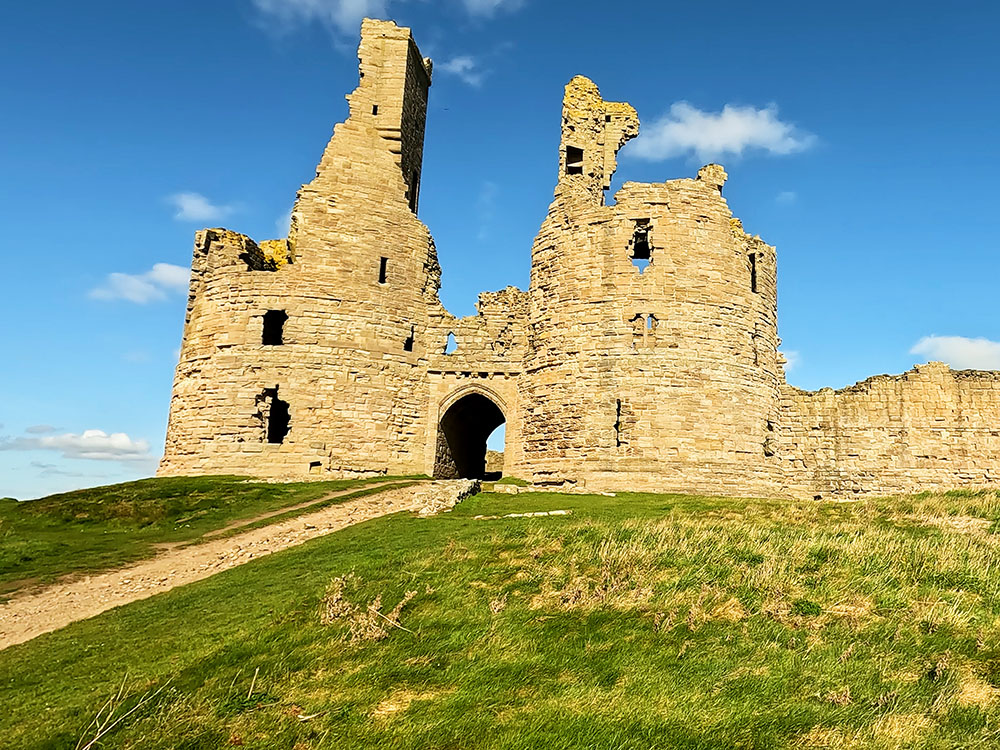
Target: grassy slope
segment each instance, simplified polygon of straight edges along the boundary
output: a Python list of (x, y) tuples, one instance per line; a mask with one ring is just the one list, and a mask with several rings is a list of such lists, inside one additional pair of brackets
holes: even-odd
[[(157, 685), (167, 689), (108, 735), (105, 747), (132, 748), (538, 748), (996, 747), (1000, 740), (1000, 538), (992, 534), (1000, 515), (1000, 496), (989, 492), (836, 505), (641, 495), (609, 497), (478, 495), (444, 517), (421, 519), (404, 514), (378, 519), (0, 652), (0, 737), (13, 748), (72, 748), (95, 713), (126, 676), (126, 708)], [(361, 606), (379, 597), (386, 613), (409, 591), (417, 592), (385, 640), (350, 642), (348, 623), (320, 624), (320, 602), (333, 576), (349, 576), (346, 597)], [(573, 516), (474, 521), (472, 515), (570, 508)]]
[(339, 490), (362, 489), (365, 485), (385, 478), (290, 484), (253, 483), (238, 477), (201, 477), (197, 478), (160, 478), (76, 491), (22, 503), (9, 499), (0, 500), (0, 597), (10, 594), (27, 583), (45, 582), (69, 573), (85, 573), (119, 566), (155, 554), (157, 544), (191, 541), (239, 520), (319, 498)]

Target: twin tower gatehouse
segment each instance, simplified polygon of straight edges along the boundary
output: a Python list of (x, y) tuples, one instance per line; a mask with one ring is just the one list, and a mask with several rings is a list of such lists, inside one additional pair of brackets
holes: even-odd
[(336, 127), (312, 181), (298, 192), (288, 238), (258, 242), (232, 231), (211, 228), (196, 234), (189, 301), (160, 474), (236, 474), (290, 478), (428, 474), (437, 477), (482, 477), (488, 436), (505, 422), (504, 473), (549, 487), (822, 497), (997, 484), (1000, 480), (1000, 373), (951, 370), (934, 362), (900, 376), (879, 376), (842, 391), (805, 392), (786, 385), (777, 329), (776, 257), (774, 248), (744, 231), (723, 197), (726, 172), (709, 164), (696, 177), (653, 184), (625, 183), (610, 206), (605, 200), (620, 148), (639, 133), (638, 116), (629, 104), (604, 101), (593, 82), (577, 76), (565, 88), (555, 197), (533, 246), (530, 287), (480, 294), (477, 315), (456, 319), (439, 302), (440, 269), (431, 233), (418, 217), (425, 123), (432, 68), (404, 27), (365, 19), (361, 33), (359, 85), (348, 97), (350, 116)]

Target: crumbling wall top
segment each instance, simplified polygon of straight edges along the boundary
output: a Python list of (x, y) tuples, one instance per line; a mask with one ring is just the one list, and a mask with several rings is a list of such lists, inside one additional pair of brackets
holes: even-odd
[(635, 109), (627, 103), (605, 101), (593, 81), (583, 76), (576, 76), (567, 84), (564, 94), (560, 159), (560, 186), (575, 193), (581, 189), (603, 203), (603, 190), (608, 189), (617, 166), (616, 158), (619, 150), (639, 133), (639, 120)]

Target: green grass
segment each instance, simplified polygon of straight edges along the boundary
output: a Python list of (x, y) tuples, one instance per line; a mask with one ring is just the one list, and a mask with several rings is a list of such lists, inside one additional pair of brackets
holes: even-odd
[(495, 484), (521, 486), (519, 487), (529, 486), (530, 484), (528, 481), (514, 477), (503, 477), (496, 481)]
[[(89, 573), (117, 567), (155, 554), (158, 545), (194, 541), (235, 522), (317, 499), (334, 492), (355, 489), (362, 491), (368, 483), (385, 482), (386, 478), (286, 484), (255, 482), (240, 477), (156, 478), (60, 494), (28, 502), (0, 499), (0, 599), (22, 589), (69, 574)], [(302, 511), (291, 511), (267, 522), (282, 520)]]
[[(479, 495), (445, 515), (423, 519), (405, 513), (376, 519), (0, 652), (0, 745), (21, 748), (72, 748), (103, 704), (126, 682), (117, 715), (163, 688), (107, 735), (101, 747), (152, 750), (238, 747), (295, 750), (318, 748), (595, 749), (702, 748), (985, 748), (1000, 746), (1000, 540), (993, 532), (1000, 515), (998, 493), (955, 493), (842, 504), (662, 496)], [(473, 516), (559, 509), (572, 510), (567, 516), (473, 520)]]

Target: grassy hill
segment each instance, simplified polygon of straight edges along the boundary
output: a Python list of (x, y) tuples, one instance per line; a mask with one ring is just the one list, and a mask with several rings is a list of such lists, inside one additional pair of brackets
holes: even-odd
[(25, 503), (9, 498), (0, 499), (0, 601), (19, 590), (48, 582), (65, 575), (89, 573), (121, 566), (153, 555), (162, 545), (192, 542), (234, 524), (317, 501), (336, 492), (351, 492), (335, 499), (338, 503), (364, 493), (367, 485), (396, 481), (385, 477), (362, 480), (339, 480), (326, 482), (277, 484), (249, 480), (239, 477), (157, 478), (54, 495)]
[[(0, 746), (23, 748), (71, 748), (95, 736), (94, 716), (111, 727), (99, 747), (116, 748), (540, 748), (980, 748), (1000, 746), (1000, 496), (996, 493), (958, 493), (840, 504), (644, 495), (610, 497), (482, 494), (448, 514), (424, 520), (404, 513), (377, 519), (0, 652)], [(569, 515), (505, 518), (506, 513), (569, 510)]]

